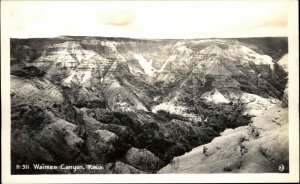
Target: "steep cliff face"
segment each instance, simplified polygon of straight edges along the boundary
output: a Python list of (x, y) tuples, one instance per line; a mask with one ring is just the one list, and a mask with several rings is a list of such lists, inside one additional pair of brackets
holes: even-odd
[(31, 163), (32, 161), (56, 164), (64, 163), (83, 164), (99, 164), (104, 166), (101, 173), (132, 173), (155, 172), (170, 162), (174, 156), (179, 156), (195, 147), (209, 142), (227, 128), (234, 128), (247, 125), (253, 116), (259, 116), (266, 110), (281, 103), (281, 99), (286, 99), (284, 92), (287, 83), (284, 61), (277, 62), (279, 56), (271, 53), (277, 53), (276, 49), (286, 50), (286, 42), (277, 47), (268, 49), (260, 44), (264, 41), (251, 42), (247, 39), (148, 40), (119, 38), (77, 37), (62, 37), (49, 39), (11, 39), (11, 77), (12, 163)]
[[(288, 106), (288, 55), (286, 54), (284, 55), (283, 55), (277, 63), (279, 67), (277, 67), (279, 74), (276, 75), (278, 79), (279, 83), (279, 84), (286, 83), (285, 88), (283, 92), (282, 100), (283, 102), (283, 106), (286, 107)], [(283, 71), (281, 70), (282, 68), (283, 70)]]

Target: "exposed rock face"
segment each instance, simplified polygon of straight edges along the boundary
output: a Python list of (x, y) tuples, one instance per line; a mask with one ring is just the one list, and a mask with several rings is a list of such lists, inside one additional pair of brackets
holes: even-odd
[(145, 174), (145, 172), (139, 170), (133, 167), (122, 162), (117, 162), (114, 164), (109, 164), (105, 167), (108, 167), (112, 174)]
[(284, 54), (286, 55), (283, 55), (277, 63), (277, 64), (281, 66), (285, 72), (288, 72), (288, 54)]
[(209, 102), (217, 104), (221, 103), (221, 104), (223, 103), (228, 104), (230, 101), (223, 96), (225, 95), (222, 95), (216, 88), (215, 90), (205, 93), (200, 97), (204, 98), (207, 102)]
[(243, 93), (240, 98), (242, 102), (242, 103), (246, 104), (245, 107), (245, 112), (243, 113), (248, 114), (254, 116), (258, 116), (264, 112), (266, 110), (277, 104), (281, 103), (280, 102), (278, 99), (272, 98), (268, 98), (268, 99), (260, 97), (260, 96), (252, 94), (247, 93)]
[(125, 162), (143, 171), (150, 172), (154, 172), (159, 168), (160, 160), (159, 158), (149, 151), (145, 149), (139, 149), (132, 147), (133, 148), (129, 149), (125, 156)]
[[(286, 55), (279, 61), (280, 56), (286, 53), (287, 41), (283, 38), (274, 38), (273, 42), (280, 45), (264, 44), (264, 38), (256, 39), (206, 39), (184, 40), (142, 40), (121, 38), (73, 37), (63, 37), (48, 39), (11, 39), (11, 76), (12, 164), (39, 162), (53, 164), (67, 163), (78, 164), (96, 164), (105, 168), (101, 171), (95, 170), (75, 171), (79, 173), (154, 173), (167, 164), (176, 156), (180, 156), (195, 147), (208, 143), (227, 128), (234, 128), (248, 125), (252, 116), (260, 116), (267, 110), (279, 104), (283, 101), (287, 104), (287, 95), (284, 91), (287, 86)], [(261, 149), (265, 157), (276, 159), (266, 144)], [(224, 170), (232, 170), (240, 164), (236, 162)], [(211, 148), (207, 147), (205, 154), (210, 154)], [(13, 167), (12, 167), (12, 173), (20, 172)], [(56, 173), (69, 173), (64, 170), (60, 170)], [(27, 172), (35, 173), (34, 169)]]
[(115, 145), (118, 137), (113, 133), (107, 130), (97, 130), (92, 133), (93, 132), (88, 132), (89, 134), (86, 141), (87, 150), (90, 155), (91, 161), (95, 163), (104, 163), (110, 159), (114, 154), (116, 150), (115, 149)]
[[(175, 157), (169, 165), (161, 169), (158, 173), (208, 173), (231, 172), (237, 173), (278, 172), (289, 172), (288, 151), (288, 110), (282, 108), (278, 105), (273, 107), (269, 110), (265, 111), (263, 115), (253, 118), (253, 122), (247, 126), (243, 126), (235, 129), (228, 129), (220, 134), (222, 135), (216, 138), (210, 143), (195, 148), (190, 152), (178, 157)], [(279, 170), (282, 163), (285, 169), (283, 170)]]

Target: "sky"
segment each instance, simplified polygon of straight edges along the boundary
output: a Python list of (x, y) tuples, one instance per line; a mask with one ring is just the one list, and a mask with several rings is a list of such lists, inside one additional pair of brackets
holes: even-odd
[(104, 1), (38, 1), (34, 2), (14, 1), (3, 1), (1, 5), (4, 11), (4, 15), (10, 37), (17, 38), (50, 37), (54, 37), (63, 35), (82, 36), (100, 36), (121, 37), (144, 38), (193, 38), (216, 37), (252, 37), (275, 36), (287, 36), (288, 16), (288, 10), (289, 0), (280, 0), (224, 1), (202, 1), (197, 1)]

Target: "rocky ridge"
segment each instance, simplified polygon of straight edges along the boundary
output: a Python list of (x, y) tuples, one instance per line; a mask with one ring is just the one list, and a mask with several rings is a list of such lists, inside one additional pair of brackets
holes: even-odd
[(233, 129), (227, 129), (221, 133), (221, 136), (214, 139), (209, 143), (195, 148), (190, 152), (178, 157), (175, 157), (170, 164), (160, 170), (159, 173), (219, 173), (223, 172), (242, 173), (263, 173), (267, 171), (270, 172), (289, 172), (288, 149), (288, 122), (287, 115), (288, 111), (279, 106), (274, 106), (268, 110), (261, 116), (253, 118), (253, 120), (249, 125), (240, 127)]

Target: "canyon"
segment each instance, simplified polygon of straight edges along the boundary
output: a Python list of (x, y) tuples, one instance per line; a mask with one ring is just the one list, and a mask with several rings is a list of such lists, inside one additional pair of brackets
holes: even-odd
[[(10, 51), (11, 91), (11, 142), (12, 174), (61, 174), (65, 173), (92, 174), (107, 173), (126, 174), (155, 173), (196, 173), (219, 172), (277, 172), (278, 164), (285, 164), (288, 172), (288, 47), (287, 38), (253, 38), (171, 39), (167, 40), (96, 37), (63, 36), (52, 38), (11, 39)], [(15, 168), (15, 164), (34, 164), (58, 165), (80, 165), (84, 168), (91, 164), (104, 168), (100, 170), (36, 170), (32, 169), (19, 171)]]

